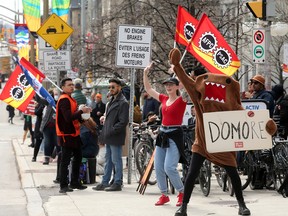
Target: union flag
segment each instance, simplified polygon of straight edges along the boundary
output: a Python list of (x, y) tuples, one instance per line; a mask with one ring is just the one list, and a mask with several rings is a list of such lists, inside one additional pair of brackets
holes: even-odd
[(283, 77), (288, 77), (288, 65), (283, 63), (282, 66), (283, 72), (282, 73)]
[[(22, 112), (24, 112), (35, 94), (35, 92), (31, 85), (29, 83), (25, 75), (22, 71), (19, 65), (17, 65), (17, 66), (11, 75), (6, 84), (0, 96), (0, 100), (1, 100), (19, 110)], [(41, 83), (45, 77), (44, 75), (44, 77), (37, 73), (37, 71), (30, 71)]]
[(203, 14), (199, 22), (190, 44), (187, 48), (187, 50), (212, 73), (223, 74), (227, 74), (225, 75), (232, 76), (237, 70), (241, 64), (236, 54), (225, 40), (221, 33), (217, 29), (213, 24), (206, 14)]
[(176, 27), (175, 40), (176, 42), (181, 44), (185, 46), (188, 46), (196, 29), (197, 23), (198, 25), (198, 20), (196, 19), (181, 6), (178, 6), (178, 10)]

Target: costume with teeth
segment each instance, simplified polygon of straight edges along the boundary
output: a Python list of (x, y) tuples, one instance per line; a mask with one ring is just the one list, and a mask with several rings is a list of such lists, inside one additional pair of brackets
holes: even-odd
[[(196, 113), (196, 127), (195, 131), (196, 137), (192, 149), (193, 152), (189, 169), (185, 182), (183, 200), (182, 206), (177, 210), (174, 216), (187, 216), (187, 205), (190, 199), (196, 178), (203, 163), (205, 158), (216, 164), (224, 167), (231, 180), (239, 206), (238, 215), (250, 215), (250, 210), (246, 207), (243, 196), (240, 179), (236, 167), (236, 152), (208, 153), (206, 146), (203, 122), (203, 113), (207, 112), (243, 110), (240, 99), (240, 88), (239, 83), (227, 75), (207, 73), (196, 77), (196, 81), (187, 75), (180, 63), (181, 55), (180, 50), (173, 48), (169, 54), (170, 61), (174, 66), (174, 71), (184, 86), (194, 105)], [(268, 133), (267, 126), (271, 133), (275, 132), (276, 127), (272, 127), (274, 122), (271, 120), (271, 125), (265, 126)]]

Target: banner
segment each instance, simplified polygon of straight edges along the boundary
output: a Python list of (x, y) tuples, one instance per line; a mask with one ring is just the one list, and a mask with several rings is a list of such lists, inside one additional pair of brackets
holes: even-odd
[(196, 19), (181, 6), (178, 6), (178, 10), (176, 27), (175, 40), (176, 42), (181, 44), (185, 46), (188, 46), (196, 29), (197, 23), (198, 25), (198, 20)]
[(40, 0), (22, 0), (24, 16), (28, 27), (31, 33), (32, 32), (37, 32), (37, 31), (40, 27)]
[(24, 58), (23, 57), (20, 61), (19, 65), (24, 73), (29, 83), (33, 88), (36, 93), (40, 96), (44, 98), (52, 107), (57, 107), (53, 98), (48, 92), (42, 85), (40, 81), (35, 77), (35, 73), (43, 79), (45, 78), (45, 75), (42, 73), (35, 67), (29, 62)]
[(54, 13), (60, 17), (62, 17), (60, 18), (66, 22), (68, 21), (69, 8), (70, 4), (70, 0), (52, 0), (52, 6), (51, 11), (52, 9), (52, 14)]
[(28, 28), (26, 24), (15, 24), (15, 34), (16, 42), (18, 49), (18, 57), (20, 58), (25, 57), (23, 58), (29, 59), (29, 53), (30, 49), (29, 40), (29, 32)]
[[(11, 75), (6, 84), (0, 96), (0, 100), (1, 100), (19, 110), (23, 113), (25, 111), (29, 103), (32, 99), (35, 94), (34, 90), (33, 89), (26, 78), (25, 74), (22, 71), (19, 65), (17, 65), (14, 71)], [(35, 74), (36, 77), (41, 81), (43, 80), (40, 76)]]
[(232, 76), (237, 70), (241, 64), (237, 56), (225, 40), (221, 34), (213, 24), (206, 14), (203, 14), (199, 22), (190, 44), (187, 48), (187, 50), (212, 73), (223, 74), (227, 74), (225, 75)]

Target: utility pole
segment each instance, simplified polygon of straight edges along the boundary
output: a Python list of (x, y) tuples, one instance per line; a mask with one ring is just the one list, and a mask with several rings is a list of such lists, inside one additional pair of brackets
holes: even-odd
[(85, 59), (86, 59), (85, 52), (86, 52), (85, 47), (85, 43), (86, 35), (85, 37), (86, 25), (86, 12), (85, 10), (86, 0), (81, 0), (81, 62), (80, 60), (81, 64), (82, 74), (80, 70), (80, 77), (83, 77), (83, 73), (85, 77), (86, 70)]

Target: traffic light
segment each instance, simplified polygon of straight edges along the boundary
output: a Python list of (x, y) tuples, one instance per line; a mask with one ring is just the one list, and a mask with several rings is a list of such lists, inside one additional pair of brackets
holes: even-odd
[(257, 1), (251, 1), (246, 3), (246, 4), (248, 8), (252, 13), (255, 18), (258, 18), (264, 20), (264, 21), (273, 19), (274, 16), (275, 18), (275, 1), (273, 0), (259, 0)]

